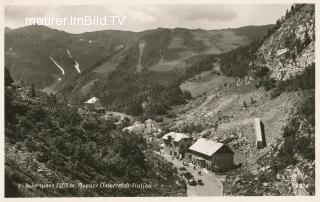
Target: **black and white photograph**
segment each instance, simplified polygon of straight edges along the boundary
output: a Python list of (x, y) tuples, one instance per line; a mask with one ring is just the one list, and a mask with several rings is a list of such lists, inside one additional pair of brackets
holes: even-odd
[(281, 3), (197, 3), (185, 3), (93, 4), (89, 1), (85, 4), (15, 4), (9, 1), (4, 6), (3, 41), (4, 48), (3, 69), (3, 118), (3, 176), (4, 198), (101, 197), (181, 197), (290, 196), (316, 196), (316, 140), (315, 123), (316, 77), (315, 73), (316, 57), (316, 3), (285, 2)]

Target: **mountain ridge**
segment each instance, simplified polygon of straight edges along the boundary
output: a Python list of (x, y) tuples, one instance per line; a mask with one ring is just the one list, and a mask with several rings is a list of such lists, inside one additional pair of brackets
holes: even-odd
[[(9, 30), (5, 32), (5, 51), (6, 59), (5, 63), (15, 81), (20, 82), (24, 81), (28, 86), (33, 82), (38, 89), (47, 89), (46, 91), (55, 93), (60, 90), (72, 80), (78, 74), (73, 67), (76, 60), (79, 64), (81, 69), (85, 70), (90, 68), (105, 57), (111, 55), (124, 46), (130, 46), (131, 43), (139, 39), (156, 32), (185, 32), (189, 29), (182, 28), (172, 29), (164, 28), (139, 32), (124, 31), (116, 30), (104, 30), (92, 32), (87, 32), (79, 34), (73, 34), (44, 26), (36, 25)], [(53, 57), (60, 66), (64, 67), (66, 72), (65, 76), (60, 74), (58, 70), (53, 63), (49, 60), (49, 56)], [(67, 51), (70, 51), (75, 60), (68, 58)], [(179, 38), (178, 41), (174, 48), (179, 48)], [(261, 29), (266, 30), (269, 25), (265, 27), (261, 25)], [(200, 32), (210, 32), (201, 29)], [(230, 31), (235, 29), (225, 29)], [(54, 83), (59, 84), (54, 87)], [(212, 30), (213, 33), (218, 30)], [(195, 29), (195, 32), (199, 31)]]
[[(104, 82), (108, 81), (108, 77), (111, 72), (107, 69), (116, 69), (116, 71), (122, 71), (126, 74), (129, 73), (133, 75), (137, 70), (139, 54), (139, 45), (145, 44), (141, 61), (141, 68), (139, 71), (148, 71), (155, 72), (160, 76), (167, 73), (182, 74), (186, 71), (186, 60), (197, 55), (213, 53), (218, 54), (225, 52), (242, 44), (247, 44), (250, 40), (246, 38), (241, 38), (230, 31), (221, 31), (217, 30), (212, 32), (207, 33), (197, 32), (197, 30), (179, 29), (162, 29), (158, 30), (153, 30), (148, 33), (144, 33), (139, 39), (126, 48), (126, 50), (118, 55), (113, 60), (111, 57), (110, 61), (99, 67), (93, 68), (92, 74), (92, 79), (78, 82), (75, 84), (70, 83), (66, 88), (71, 85), (76, 85), (76, 88), (81, 88), (95, 79), (95, 68), (101, 77), (104, 71), (106, 71)], [(104, 97), (103, 93), (96, 92), (91, 94), (85, 95), (80, 95), (81, 100), (86, 99), (92, 96)], [(71, 94), (63, 91), (66, 89), (62, 89), (58, 94)], [(268, 26), (263, 27), (266, 35)], [(103, 87), (109, 84), (100, 82)], [(75, 88), (73, 94), (79, 94)]]

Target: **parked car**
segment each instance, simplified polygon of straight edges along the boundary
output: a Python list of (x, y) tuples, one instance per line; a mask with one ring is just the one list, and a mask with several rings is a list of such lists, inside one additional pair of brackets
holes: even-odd
[(203, 181), (201, 179), (197, 179), (199, 180), (197, 181), (199, 185), (204, 185)]
[(180, 167), (179, 170), (182, 171), (186, 171), (188, 170), (184, 167)]
[(193, 185), (193, 186), (197, 184), (193, 176), (190, 172), (186, 172), (184, 173), (183, 174), (184, 178), (187, 184), (188, 183), (189, 185)]

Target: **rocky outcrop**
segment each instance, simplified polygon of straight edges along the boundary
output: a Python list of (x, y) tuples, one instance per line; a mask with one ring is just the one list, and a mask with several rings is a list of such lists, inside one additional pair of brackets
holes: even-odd
[(258, 58), (253, 65), (256, 66), (266, 66), (271, 72), (270, 77), (276, 80), (287, 80), (295, 77), (301, 74), (308, 65), (314, 63), (315, 59), (314, 48), (315, 50), (315, 24), (314, 5), (308, 4), (306, 5), (298, 5), (294, 7), (286, 17), (282, 19), (280, 27), (272, 34), (267, 38), (259, 49), (257, 53)]
[(132, 117), (123, 113), (110, 111), (104, 115), (99, 118), (106, 121), (111, 121), (115, 123), (115, 125), (122, 127), (124, 127), (129, 126), (133, 119)]
[(123, 132), (127, 132), (131, 134), (138, 135), (144, 135), (145, 137), (154, 136), (155, 136), (161, 133), (162, 132), (160, 128), (155, 121), (149, 119), (144, 122), (146, 123), (142, 123), (139, 121), (134, 122), (133, 125), (126, 127), (122, 129)]

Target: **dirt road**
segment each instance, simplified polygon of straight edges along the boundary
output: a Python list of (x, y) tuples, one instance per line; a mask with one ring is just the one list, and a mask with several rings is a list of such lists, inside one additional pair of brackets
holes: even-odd
[(195, 180), (201, 179), (202, 180), (204, 185), (200, 185), (198, 184), (194, 186), (188, 185), (188, 189), (187, 192), (188, 196), (222, 196), (223, 194), (223, 187), (221, 183), (222, 179), (223, 181), (223, 176), (217, 176), (213, 175), (215, 174), (202, 172), (201, 176), (198, 173), (199, 170), (195, 170), (194, 168), (187, 166), (183, 166), (181, 161), (180, 161), (176, 159), (173, 160), (170, 156), (166, 155), (162, 156), (164, 157), (169, 161), (173, 163), (175, 167), (177, 167), (179, 173), (181, 173), (180, 169), (178, 168), (184, 167), (194, 176)]

